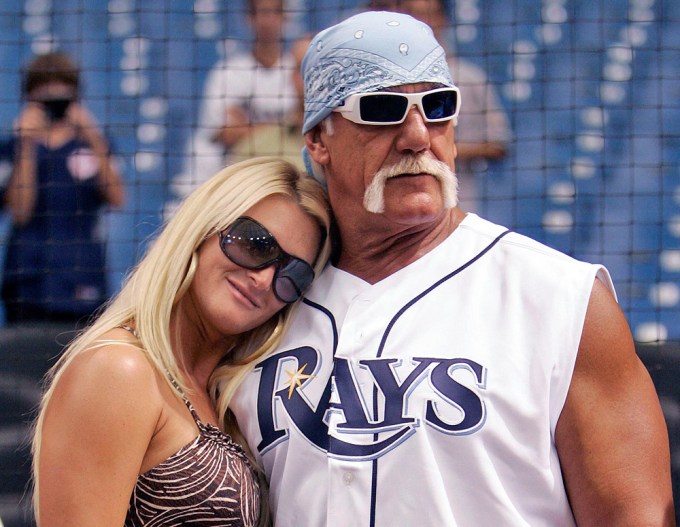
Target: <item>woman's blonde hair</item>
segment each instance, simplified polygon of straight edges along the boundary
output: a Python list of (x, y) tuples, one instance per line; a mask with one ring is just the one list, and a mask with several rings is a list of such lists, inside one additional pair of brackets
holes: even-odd
[[(119, 293), (112, 299), (94, 322), (70, 344), (46, 377), (46, 390), (43, 396), (33, 438), (33, 463), (34, 483), (37, 479), (44, 412), (57, 382), (68, 365), (77, 355), (89, 348), (110, 344), (100, 337), (113, 328), (134, 321), (140, 346), (154, 366), (171, 382), (171, 377), (185, 392), (189, 391), (172, 348), (170, 322), (173, 308), (190, 287), (197, 268), (197, 250), (204, 240), (228, 227), (235, 219), (266, 197), (277, 194), (289, 196), (319, 225), (322, 241), (313, 267), (317, 276), (326, 264), (330, 251), (330, 210), (324, 191), (318, 183), (285, 160), (273, 157), (261, 157), (248, 160), (226, 167), (195, 190), (186, 198), (163, 228), (141, 261), (128, 275)], [(238, 336), (233, 347), (225, 352), (225, 361), (210, 381), (210, 393), (218, 406), (221, 425), (225, 425), (226, 408), (236, 386), (254, 363), (276, 345), (288, 323), (295, 304), (286, 306), (263, 325)], [(36, 487), (33, 503), (38, 503)]]

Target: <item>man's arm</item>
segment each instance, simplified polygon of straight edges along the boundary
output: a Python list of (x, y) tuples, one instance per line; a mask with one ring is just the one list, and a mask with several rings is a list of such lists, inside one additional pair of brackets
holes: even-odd
[(590, 300), (572, 381), (564, 408), (557, 424), (556, 441), (566, 487), (578, 526), (675, 526), (670, 470), (670, 459), (667, 429), (654, 386), (646, 369), (636, 354), (632, 337), (624, 316), (610, 292), (596, 279)]
[(470, 143), (465, 143), (461, 142), (456, 144), (457, 150), (457, 159), (462, 160), (477, 159), (481, 158), (491, 160), (496, 160), (504, 158), (507, 151), (505, 145), (501, 143), (489, 141), (490, 142)]

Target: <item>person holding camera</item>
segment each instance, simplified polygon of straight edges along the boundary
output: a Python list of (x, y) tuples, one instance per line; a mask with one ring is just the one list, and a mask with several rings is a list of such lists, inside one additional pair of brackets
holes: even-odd
[(122, 207), (125, 199), (124, 186), (119, 172), (112, 159), (108, 142), (91, 114), (80, 101), (80, 76), (78, 68), (71, 58), (63, 52), (52, 52), (38, 56), (28, 65), (22, 80), (22, 94), (26, 101), (15, 125), (13, 171), (2, 197), (12, 220), (3, 276), (2, 294), (8, 323), (43, 321), (56, 322), (74, 322), (91, 315), (106, 298), (104, 245), (98, 226), (102, 206)]

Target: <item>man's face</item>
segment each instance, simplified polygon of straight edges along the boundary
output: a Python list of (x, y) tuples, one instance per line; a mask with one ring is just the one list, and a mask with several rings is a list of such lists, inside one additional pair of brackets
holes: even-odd
[(435, 30), (435, 32), (443, 27), (446, 23), (440, 0), (400, 0), (398, 3), (398, 11), (408, 14), (419, 20), (423, 21)]
[[(365, 193), (379, 170), (396, 164), (405, 157), (423, 157), (442, 162), (453, 170), (455, 157), (454, 136), (452, 121), (437, 123), (426, 123), (418, 109), (414, 106), (410, 109), (405, 121), (400, 125), (381, 126), (357, 124), (349, 121), (337, 113), (331, 114), (333, 132), (330, 136), (321, 129), (317, 137), (323, 148), (317, 149), (308, 142), (308, 148), (314, 160), (326, 167), (326, 178), (330, 200), (341, 228), (344, 222), (363, 222), (386, 221), (394, 225), (413, 226), (436, 220), (446, 209), (443, 189), (440, 180), (427, 172), (407, 173), (387, 179), (384, 185), (384, 210), (379, 213), (369, 213), (364, 206)], [(389, 91), (412, 93), (426, 91), (433, 88), (429, 83), (399, 86)]]
[(257, 40), (261, 42), (275, 42), (280, 41), (285, 20), (285, 16), (281, 0), (256, 0), (254, 3), (254, 14), (250, 16), (250, 22)]
[(408, 14), (419, 20), (423, 21), (432, 27), (437, 28), (442, 22), (443, 13), (441, 0), (372, 0), (369, 4), (369, 9), (378, 11), (379, 10), (392, 11), (404, 13)]

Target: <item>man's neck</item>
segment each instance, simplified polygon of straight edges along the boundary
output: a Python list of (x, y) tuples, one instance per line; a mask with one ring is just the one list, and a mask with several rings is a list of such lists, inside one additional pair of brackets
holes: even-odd
[(336, 266), (341, 269), (372, 284), (376, 283), (414, 262), (442, 243), (458, 226), (466, 215), (459, 208), (450, 209), (439, 221), (415, 227), (382, 231), (378, 232), (340, 226), (343, 241), (341, 255)]

